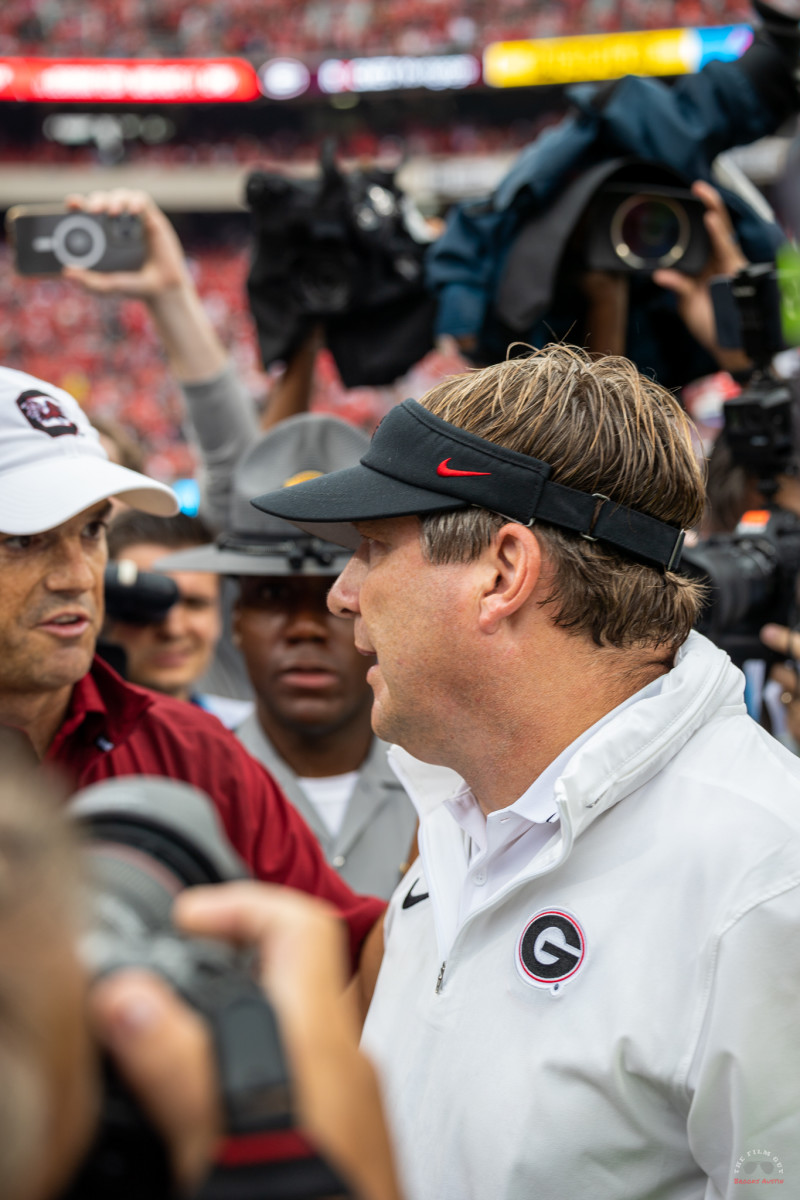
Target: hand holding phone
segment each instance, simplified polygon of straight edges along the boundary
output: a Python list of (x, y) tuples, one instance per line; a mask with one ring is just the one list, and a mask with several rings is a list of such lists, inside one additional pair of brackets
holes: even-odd
[(16, 270), (23, 275), (57, 275), (66, 266), (105, 272), (138, 270), (144, 264), (147, 250), (142, 221), (137, 214), (126, 212), (115, 214), (68, 211), (60, 207), (19, 205), (9, 210), (6, 219), (6, 228), (14, 253)]

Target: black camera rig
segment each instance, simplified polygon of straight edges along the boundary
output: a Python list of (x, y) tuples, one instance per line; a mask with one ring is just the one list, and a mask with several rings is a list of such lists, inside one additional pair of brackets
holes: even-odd
[(333, 143), (323, 145), (318, 176), (299, 180), (277, 172), (255, 171), (247, 178), (246, 201), (252, 212), (255, 243), (247, 285), (249, 302), (264, 365), (291, 359), (317, 324), (324, 325), (326, 342), (346, 387), (392, 384), (432, 348), (435, 301), (424, 285), (423, 264), (426, 243), (417, 239), (410, 203), (391, 172), (375, 168), (344, 172), (335, 165)]
[(800, 568), (800, 517), (776, 505), (781, 476), (796, 474), (800, 427), (800, 392), (797, 379), (776, 379), (770, 367), (775, 356), (785, 349), (779, 276), (772, 263), (748, 265), (733, 278), (721, 278), (711, 282), (718, 338), (724, 348), (743, 349), (753, 365), (741, 394), (724, 404), (724, 435), (733, 463), (755, 479), (766, 504), (763, 512), (746, 514), (735, 533), (714, 535), (683, 553), (681, 572), (706, 582), (709, 599), (697, 626), (740, 664), (749, 659), (778, 660), (760, 641), (759, 630), (768, 622), (794, 627), (800, 616), (795, 586)]
[[(212, 1035), (226, 1142), (213, 1170), (196, 1195), (198, 1200), (303, 1200), (307, 1197), (349, 1196), (349, 1188), (296, 1129), (293, 1090), (276, 1016), (256, 981), (256, 964), (251, 954), (214, 940), (185, 937), (172, 926), (171, 913), (174, 897), (185, 888), (247, 878), (249, 872), (228, 843), (209, 798), (185, 783), (155, 777), (135, 776), (106, 780), (86, 788), (70, 801), (69, 814), (83, 832), (90, 921), (82, 942), (83, 958), (95, 978), (129, 967), (148, 969), (164, 978), (187, 1003), (205, 1017)], [(108, 1059), (104, 1063), (104, 1093), (95, 1139), (82, 1165), (60, 1200), (171, 1200), (176, 1194), (165, 1144)]]

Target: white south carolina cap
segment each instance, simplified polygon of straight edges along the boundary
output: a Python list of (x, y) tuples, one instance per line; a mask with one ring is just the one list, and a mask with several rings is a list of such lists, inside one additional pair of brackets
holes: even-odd
[(39, 533), (55, 527), (102, 500), (118, 495), (134, 508), (157, 515), (170, 516), (178, 512), (178, 503), (172, 489), (139, 473), (110, 462), (93, 427), (75, 399), (63, 390), (17, 370), (0, 367), (0, 532), (15, 535)]

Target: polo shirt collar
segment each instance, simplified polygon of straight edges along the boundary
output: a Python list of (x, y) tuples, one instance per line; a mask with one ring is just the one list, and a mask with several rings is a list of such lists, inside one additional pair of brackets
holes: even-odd
[(155, 702), (154, 697), (147, 691), (126, 682), (104, 660), (96, 656), (89, 672), (75, 684), (65, 718), (48, 750), (47, 758), (56, 759), (65, 742), (80, 730), (82, 741), (106, 742), (106, 750), (127, 740), (139, 719)]

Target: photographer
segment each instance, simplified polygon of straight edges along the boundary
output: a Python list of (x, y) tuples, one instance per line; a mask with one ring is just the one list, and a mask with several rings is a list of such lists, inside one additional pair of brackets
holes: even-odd
[[(799, 105), (794, 75), (798, 46), (797, 23), (759, 0), (755, 6), (763, 22), (752, 45), (737, 63), (710, 62), (698, 74), (680, 78), (673, 84), (630, 76), (604, 86), (583, 85), (569, 89), (575, 110), (556, 127), (547, 130), (525, 149), (489, 199), (454, 207), (444, 233), (428, 251), (427, 278), (438, 297), (437, 334), (451, 335), (479, 364), (503, 359), (508, 344), (517, 340), (540, 346), (551, 340), (587, 341), (593, 353), (624, 353), (668, 388), (677, 388), (718, 367), (708, 345), (685, 320), (687, 308), (647, 269), (617, 262), (612, 279), (594, 280), (587, 232), (607, 181), (604, 171), (626, 170), (628, 182), (637, 179), (658, 193), (657, 171), (661, 171), (661, 185), (711, 180), (714, 160), (725, 150), (773, 132)], [(778, 226), (734, 186), (720, 187), (744, 254), (752, 261), (768, 261), (784, 238)], [(610, 312), (615, 340), (608, 338), (604, 324)]]
[[(201, 514), (216, 529), (224, 527), (229, 512), (231, 476), (234, 466), (258, 437), (259, 425), (251, 398), (247, 395), (234, 365), (214, 329), (192, 279), (186, 257), (172, 223), (146, 192), (120, 190), (68, 196), (64, 203), (69, 210), (114, 216), (130, 213), (142, 219), (147, 259), (137, 271), (94, 271), (76, 267), (64, 267), (62, 274), (98, 296), (117, 294), (140, 300), (146, 307), (166, 353), (171, 370), (183, 390), (188, 415), (201, 455)], [(314, 328), (288, 364), (283, 376), (275, 383), (261, 427), (265, 429), (307, 408), (314, 360), (321, 341), (320, 329)]]
[[(98, 1116), (97, 1044), (109, 1050), (120, 1072), (169, 1148), (174, 1179), (181, 1191), (193, 1191), (211, 1165), (222, 1129), (210, 1034), (202, 1019), (154, 975), (128, 971), (106, 978), (89, 989), (74, 947), (84, 915), (78, 900), (79, 871), (73, 838), (38, 779), (4, 738), (0, 787), (0, 997), (4, 1019), (0, 1025), (0, 1190), (5, 1200), (57, 1200), (87, 1151)], [(190, 935), (230, 939), (258, 950), (261, 983), (276, 1010), (291, 1069), (300, 1127), (364, 1200), (397, 1200), (398, 1193), (374, 1072), (357, 1047), (357, 1021), (342, 992), (345, 975), (345, 949), (336, 915), (294, 893), (249, 883), (186, 892), (176, 907), (176, 922)]]
[(93, 193), (87, 196), (69, 195), (64, 203), (70, 211), (110, 215), (132, 214), (142, 219), (147, 257), (139, 270), (106, 272), (68, 266), (62, 272), (64, 278), (74, 280), (98, 295), (119, 293), (141, 300), (147, 307), (164, 346), (171, 371), (188, 395), (189, 413), (203, 449), (202, 514), (214, 526), (220, 525), (218, 514), (225, 512), (230, 469), (249, 445), (258, 428), (252, 406), (201, 302), (173, 225), (145, 193), (121, 190)]
[(797, 754), (796, 672), (792, 663), (783, 663), (800, 602), (797, 583), (800, 566), (800, 481), (798, 477), (799, 416), (797, 376), (783, 372), (796, 366), (796, 356), (782, 356), (792, 332), (797, 309), (797, 277), (792, 253), (787, 250), (776, 269), (771, 263), (737, 265), (731, 253), (731, 268), (712, 283), (713, 303), (708, 305), (718, 340), (744, 360), (737, 378), (742, 386), (722, 404), (723, 429), (716, 438), (708, 463), (707, 506), (702, 528), (704, 536), (684, 556), (684, 570), (707, 587), (707, 602), (698, 627), (721, 647), (745, 673), (747, 711)]
[(211, 540), (211, 532), (202, 519), (180, 513), (168, 519), (126, 510), (113, 518), (108, 533), (109, 561), (114, 564), (124, 560), (127, 566), (118, 569), (112, 600), (134, 569), (124, 597), (125, 612), (112, 611), (106, 583), (106, 620), (103, 633), (104, 642), (122, 651), (125, 662), (123, 673), (131, 682), (197, 705), (216, 715), (229, 729), (235, 726), (251, 712), (251, 704), (204, 691), (201, 683), (211, 665), (222, 632), (221, 581), (204, 573), (177, 570), (166, 574), (176, 586), (176, 598), (163, 615), (151, 616), (142, 607), (135, 612), (137, 592), (149, 579), (157, 561), (169, 553), (204, 546)]

